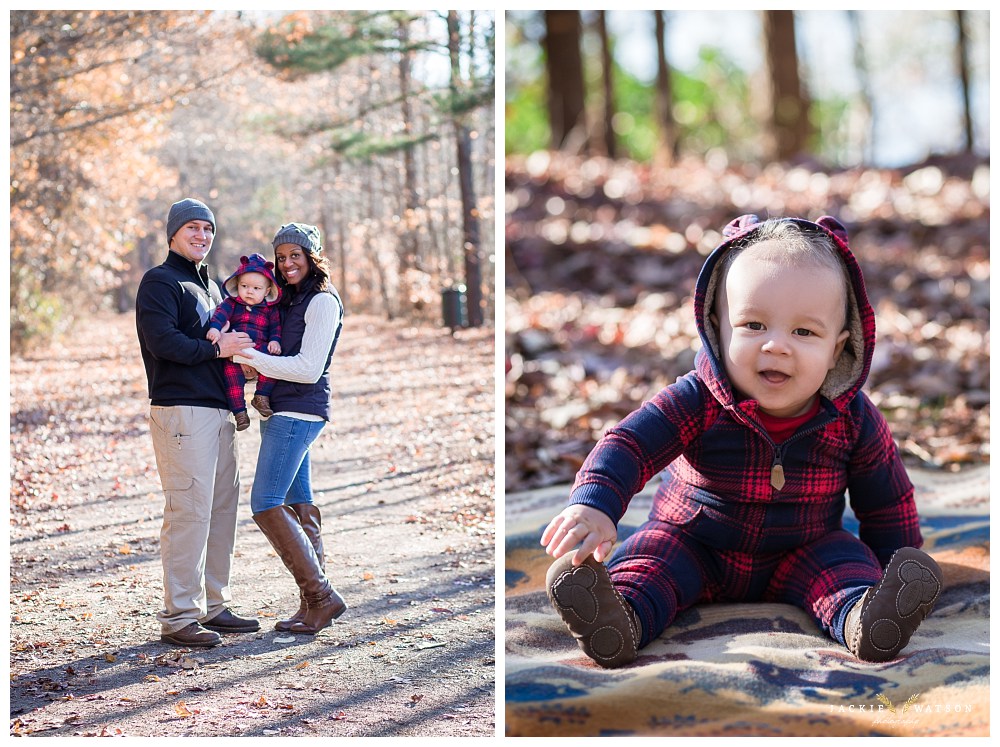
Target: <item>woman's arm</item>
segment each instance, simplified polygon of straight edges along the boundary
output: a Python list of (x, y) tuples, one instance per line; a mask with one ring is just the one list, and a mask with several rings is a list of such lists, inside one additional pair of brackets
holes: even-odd
[(232, 358), (235, 362), (249, 364), (262, 374), (272, 378), (298, 383), (313, 383), (319, 380), (325, 370), (328, 354), (341, 318), (340, 306), (331, 294), (321, 293), (311, 299), (304, 315), (305, 329), (299, 353), (293, 356), (271, 356), (256, 350), (248, 350)]

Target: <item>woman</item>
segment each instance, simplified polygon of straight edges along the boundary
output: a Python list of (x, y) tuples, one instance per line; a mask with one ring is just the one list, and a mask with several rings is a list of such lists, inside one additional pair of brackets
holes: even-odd
[(283, 354), (277, 358), (253, 349), (233, 358), (276, 380), (268, 406), (262, 407), (261, 438), (256, 474), (251, 493), (251, 509), (255, 521), (295, 579), (300, 591), (300, 608), (293, 616), (274, 625), (277, 630), (313, 634), (327, 626), (348, 608), (326, 576), (319, 509), (312, 502), (309, 448), (329, 419), (330, 388), (328, 368), (342, 328), (343, 303), (329, 279), (329, 264), (322, 252), (318, 227), (292, 222), (279, 228), (273, 240), (278, 283), (282, 290), (279, 308), (281, 317)]

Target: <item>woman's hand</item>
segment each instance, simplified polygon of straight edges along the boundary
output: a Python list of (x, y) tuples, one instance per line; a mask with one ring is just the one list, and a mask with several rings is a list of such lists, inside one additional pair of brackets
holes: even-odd
[(243, 371), (244, 376), (247, 381), (253, 381), (257, 379), (258, 373), (256, 369), (251, 366), (247, 364), (240, 364)]
[(600, 510), (587, 506), (574, 504), (567, 507), (548, 524), (541, 537), (541, 544), (546, 547), (546, 552), (554, 558), (558, 558), (577, 547), (572, 560), (573, 565), (580, 565), (587, 556), (592, 554), (597, 562), (603, 562), (608, 556), (617, 537), (616, 527), (610, 518)]

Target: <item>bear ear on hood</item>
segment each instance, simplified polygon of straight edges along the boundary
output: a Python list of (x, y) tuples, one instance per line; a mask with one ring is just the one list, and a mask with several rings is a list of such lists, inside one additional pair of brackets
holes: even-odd
[(833, 234), (845, 244), (849, 243), (847, 230), (839, 220), (831, 216), (825, 215), (817, 219), (817, 224), (825, 228)]
[(249, 257), (247, 256), (241, 256), (240, 259), (240, 264), (242, 265), (246, 265), (249, 261)]
[(735, 219), (729, 222), (723, 230), (723, 236), (727, 239), (731, 238), (744, 232), (760, 222), (758, 216), (751, 214), (746, 214)]

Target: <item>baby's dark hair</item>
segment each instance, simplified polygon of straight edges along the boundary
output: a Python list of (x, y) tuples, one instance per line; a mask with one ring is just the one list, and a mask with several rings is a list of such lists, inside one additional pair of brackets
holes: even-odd
[(780, 219), (769, 219), (757, 225), (745, 238), (734, 243), (720, 260), (719, 276), (722, 283), (735, 259), (748, 248), (769, 241), (780, 243), (781, 250), (771, 253), (772, 257), (788, 265), (798, 265), (805, 261), (837, 272), (842, 279), (845, 298), (845, 310), (844, 323), (846, 327), (851, 317), (851, 280), (839, 249), (832, 238), (823, 231), (809, 228), (793, 221)]

